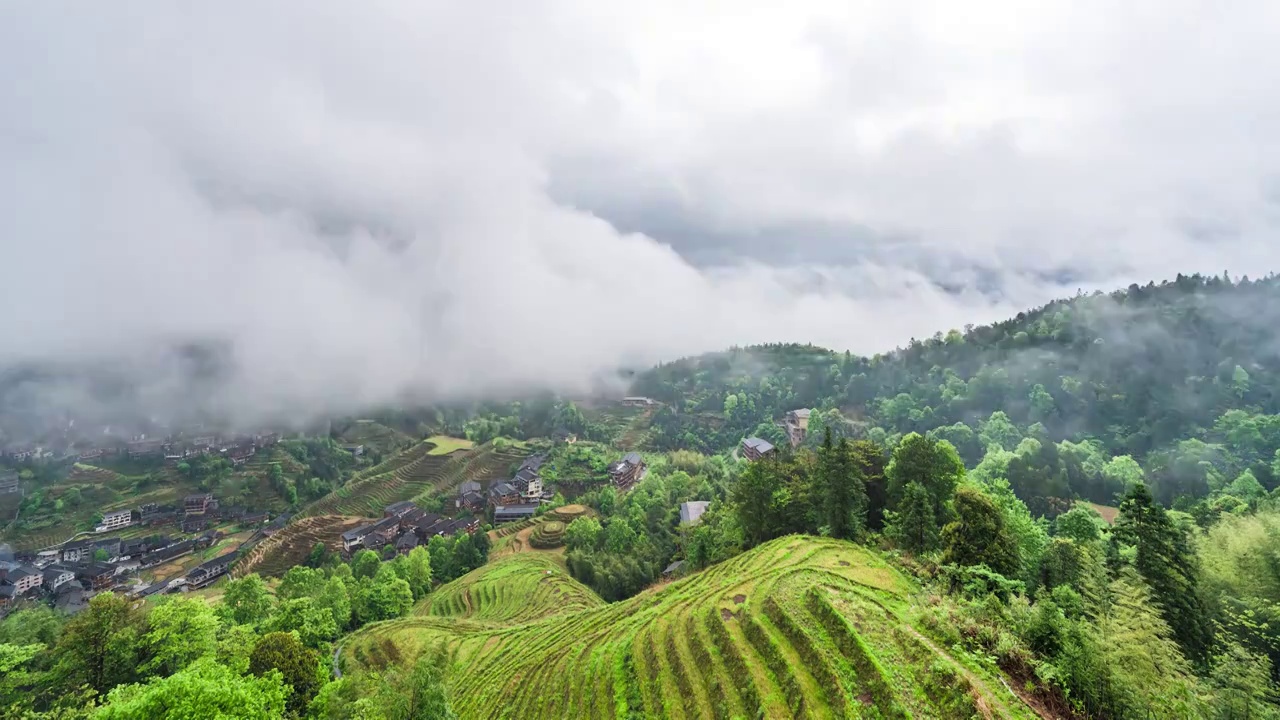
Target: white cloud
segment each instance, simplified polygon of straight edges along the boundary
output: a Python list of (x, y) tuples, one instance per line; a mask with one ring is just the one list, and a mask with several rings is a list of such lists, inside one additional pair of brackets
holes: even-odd
[[(360, 3), (85, 4), (72, 14), (47, 5), (0, 8), (0, 240), (9, 278), (0, 291), (0, 361), (97, 358), (144, 353), (154, 344), (210, 339), (229, 343), (238, 374), (219, 400), (241, 413), (348, 409), (415, 393), (433, 398), (544, 385), (574, 389), (623, 362), (639, 363), (746, 342), (801, 339), (871, 353), (938, 329), (997, 318), (1073, 289), (1197, 270), (1262, 273), (1275, 264), (1276, 83), (1280, 69), (1271, 46), (1277, 11), (1268, 4), (967, 3), (509, 3), (379, 2)], [(692, 264), (706, 242), (752, 257), (740, 263)], [(1065, 271), (1085, 279), (1066, 287), (1042, 278)], [(978, 270), (997, 279), (998, 293), (980, 287)], [(940, 274), (959, 292), (938, 290)]]

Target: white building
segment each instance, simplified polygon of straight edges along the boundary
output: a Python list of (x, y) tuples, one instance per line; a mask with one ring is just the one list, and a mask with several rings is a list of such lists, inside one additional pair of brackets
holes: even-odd
[(543, 492), (542, 480), (538, 476), (528, 480), (527, 489), (520, 495), (525, 501), (536, 502), (541, 499)]
[(104, 513), (102, 524), (95, 529), (99, 532), (107, 532), (130, 526), (133, 522), (133, 515), (132, 510), (128, 509)]

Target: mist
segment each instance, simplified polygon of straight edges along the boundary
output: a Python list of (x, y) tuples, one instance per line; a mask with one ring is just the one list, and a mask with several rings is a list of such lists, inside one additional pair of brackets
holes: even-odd
[[(892, 10), (846, 3), (742, 4), (654, 3), (637, 9), (568, 1), (471, 3), (287, 3), (11, 5), (0, 8), (0, 247), (6, 272), (0, 291), (0, 366), (29, 369), (104, 368), (133, 391), (91, 400), (135, 412), (203, 409), (246, 423), (350, 412), (393, 402), (495, 397), (541, 389), (570, 393), (616, 390), (616, 370), (735, 345), (790, 340), (873, 354), (940, 330), (1007, 317), (1050, 298), (1193, 271), (1262, 274), (1277, 265), (1275, 173), (1280, 164), (1274, 7), (1266, 3), (1160, 6), (1170, 16), (1098, 3), (1048, 4), (1031, 14), (993, 2), (967, 6), (963, 19), (945, 4), (909, 3)], [(23, 380), (22, 402), (32, 408), (88, 404), (90, 392), (36, 373)]]

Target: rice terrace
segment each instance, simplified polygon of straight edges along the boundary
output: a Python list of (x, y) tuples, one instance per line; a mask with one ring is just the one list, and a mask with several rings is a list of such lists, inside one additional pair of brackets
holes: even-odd
[[(944, 648), (914, 626), (916, 585), (870, 551), (845, 541), (788, 535), (703, 571), (610, 605), (567, 575), (557, 555), (533, 550), (509, 555), (443, 586), (422, 600), (411, 617), (370, 626), (352, 636), (344, 645), (343, 662), (349, 668), (374, 668), (427, 651), (445, 651), (452, 661), (455, 708), (462, 718), (806, 718), (1038, 718), (997, 673), (968, 653)], [(552, 534), (559, 520), (549, 520), (541, 535)]]

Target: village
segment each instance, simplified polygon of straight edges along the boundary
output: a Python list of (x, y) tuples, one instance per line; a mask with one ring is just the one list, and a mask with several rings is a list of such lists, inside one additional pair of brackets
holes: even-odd
[[(94, 594), (108, 590), (141, 600), (159, 594), (200, 590), (232, 572), (237, 562), (263, 542), (287, 529), (295, 514), (252, 510), (209, 492), (189, 494), (176, 503), (149, 503), (103, 512), (95, 529), (54, 546), (18, 552), (0, 543), (0, 616), (24, 603), (43, 603), (67, 613), (79, 612)], [(544, 449), (529, 453), (506, 474), (488, 480), (462, 479), (448, 489), (449, 500), (428, 510), (411, 500), (399, 500), (384, 506), (380, 515), (354, 527), (338, 525), (341, 518), (323, 515), (310, 521), (324, 537), (325, 522), (333, 525), (330, 538), (334, 550), (348, 559), (361, 550), (373, 550), (385, 557), (405, 554), (436, 536), (451, 536), (533, 519), (557, 498), (557, 489), (543, 478), (550, 450)], [(79, 449), (74, 457), (84, 461), (118, 457), (174, 464), (196, 456), (216, 454), (239, 466), (282, 440), (278, 432), (233, 435), (177, 433), (161, 438), (138, 437)], [(644, 478), (649, 467), (639, 452), (627, 451), (609, 462), (604, 472), (608, 485), (623, 494)], [(779, 425), (792, 449), (806, 439), (810, 410), (800, 409), (789, 411)], [(772, 442), (757, 437), (743, 438), (734, 454), (746, 461), (759, 461), (779, 452)], [(709, 504), (708, 500), (685, 501), (679, 508), (681, 526), (695, 525)], [(16, 471), (0, 471), (0, 496), (21, 497), (22, 485)], [(620, 406), (647, 413), (662, 405), (649, 397), (623, 397)], [(43, 448), (7, 449), (11, 459), (53, 452)], [(562, 431), (551, 441), (553, 447), (574, 445), (578, 438)], [(355, 442), (341, 447), (356, 458), (365, 453), (364, 445)], [(664, 577), (679, 573), (680, 561), (665, 569)]]
[[(25, 603), (43, 603), (71, 615), (81, 610), (95, 593), (110, 591), (140, 600), (159, 594), (200, 590), (232, 572), (236, 562), (257, 545), (287, 528), (293, 516), (289, 513), (271, 514), (224, 502), (211, 493), (185, 495), (179, 504), (150, 503), (103, 513), (93, 532), (55, 546), (22, 553), (0, 544), (0, 616)], [(486, 522), (494, 526), (530, 520), (556, 497), (556, 489), (544, 482), (541, 471), (548, 457), (545, 451), (526, 456), (509, 476), (487, 482), (464, 480), (451, 490), (452, 516), (426, 510), (408, 499), (386, 505), (380, 517), (336, 535), (337, 547), (345, 559), (366, 548), (387, 557), (406, 554), (434, 537), (478, 532)], [(279, 441), (279, 434), (269, 433), (236, 438), (194, 437), (184, 440), (132, 440), (115, 449), (95, 448), (81, 456), (89, 460), (108, 452), (122, 453), (130, 457), (162, 457), (169, 463), (199, 454), (218, 453), (239, 464)], [(607, 467), (608, 484), (623, 493), (645, 478), (647, 466), (639, 452), (625, 452)], [(774, 450), (767, 442), (752, 438), (743, 441), (742, 455), (753, 460)], [(16, 472), (0, 473), (0, 493), (21, 492)], [(707, 502), (682, 505), (681, 516), (685, 523), (696, 522)], [(655, 402), (646, 398), (626, 398), (623, 405), (645, 407)], [(556, 442), (573, 443), (577, 438), (562, 435)], [(362, 446), (343, 448), (358, 456)]]

